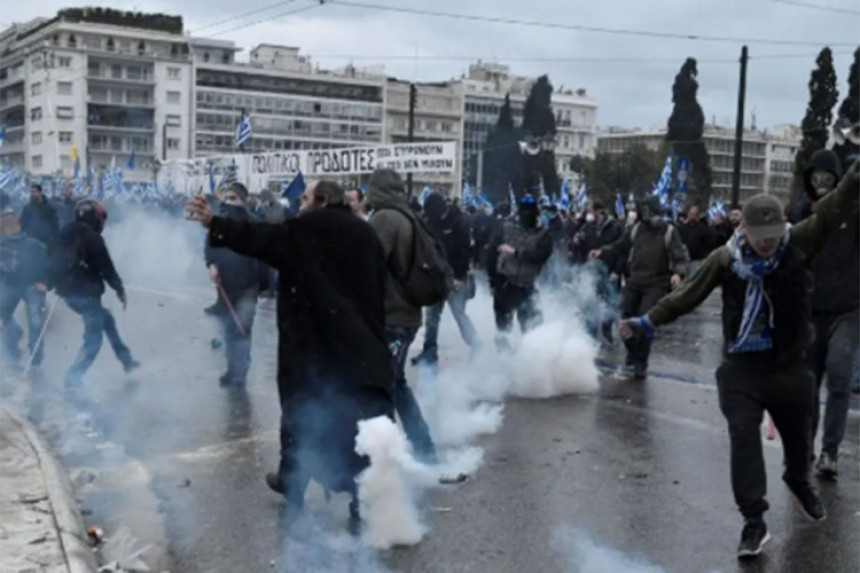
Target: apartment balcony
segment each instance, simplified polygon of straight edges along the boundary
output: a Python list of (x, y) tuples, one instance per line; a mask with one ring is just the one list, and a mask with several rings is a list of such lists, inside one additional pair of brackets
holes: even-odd
[(138, 85), (155, 86), (156, 82), (154, 75), (149, 73), (130, 77), (126, 74), (116, 74), (108, 69), (88, 69), (87, 76), (88, 80), (93, 83), (103, 84), (124, 85)]
[(97, 104), (103, 106), (111, 106), (128, 108), (155, 109), (156, 106), (153, 98), (130, 98), (127, 96), (120, 98), (89, 94), (87, 100), (89, 104)]
[(2, 99), (0, 99), (0, 109), (5, 110), (20, 106), (24, 106), (25, 102), (25, 99), (23, 95), (13, 96)]
[(150, 107), (117, 105), (111, 104), (105, 105), (89, 104), (87, 112), (87, 125), (89, 130), (135, 132), (150, 132), (154, 130), (154, 109)]

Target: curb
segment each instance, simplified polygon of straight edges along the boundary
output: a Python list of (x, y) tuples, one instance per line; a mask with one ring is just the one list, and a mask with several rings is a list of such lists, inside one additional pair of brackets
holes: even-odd
[(79, 512), (71, 483), (64, 469), (56, 457), (29, 421), (11, 412), (6, 407), (1, 407), (4, 415), (8, 416), (24, 435), (36, 454), (43, 477), (62, 551), (65, 557), (69, 573), (95, 573), (97, 569), (95, 556), (85, 536), (85, 527)]

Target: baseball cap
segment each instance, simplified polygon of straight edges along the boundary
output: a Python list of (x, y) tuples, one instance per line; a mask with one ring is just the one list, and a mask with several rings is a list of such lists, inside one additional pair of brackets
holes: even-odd
[(745, 231), (753, 238), (762, 239), (783, 237), (786, 230), (786, 224), (781, 202), (775, 197), (771, 195), (760, 194), (752, 197), (745, 203), (742, 213)]

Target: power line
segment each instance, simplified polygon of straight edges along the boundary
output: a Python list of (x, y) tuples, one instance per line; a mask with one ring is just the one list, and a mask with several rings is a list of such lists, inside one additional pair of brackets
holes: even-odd
[(838, 13), (848, 14), (860, 16), (860, 10), (855, 10), (847, 8), (835, 7), (818, 4), (804, 2), (797, 0), (768, 0), (774, 3), (783, 4), (792, 6)]
[(231, 33), (243, 29), (280, 18), (317, 8), (323, 5), (323, 3), (316, 3), (291, 10), (265, 18), (247, 23), (245, 23), (230, 29), (214, 33), (209, 35), (211, 37), (219, 36)]
[(202, 31), (208, 29), (221, 26), (222, 25), (228, 23), (267, 11), (295, 1), (296, 0), (284, 0), (268, 5), (264, 7), (250, 11), (241, 13), (237, 15), (215, 22), (204, 25), (199, 28), (189, 31), (189, 34), (198, 34)]
[(638, 30), (534, 21), (468, 14), (461, 14), (365, 3), (348, 0), (329, 0), (330, 4), (374, 10), (406, 14), (450, 19), (525, 26), (552, 29), (557, 29), (630, 36), (636, 36), (669, 39), (754, 44), (790, 45), (799, 46), (818, 46), (827, 45), (845, 47), (853, 47), (852, 43), (835, 43), (831, 41), (807, 41), (717, 36)]

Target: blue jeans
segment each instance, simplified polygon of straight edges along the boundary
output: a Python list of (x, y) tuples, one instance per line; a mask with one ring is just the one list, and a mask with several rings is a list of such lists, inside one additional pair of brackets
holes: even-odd
[(850, 403), (851, 386), (854, 380), (854, 372), (858, 351), (858, 320), (860, 320), (860, 311), (856, 310), (837, 316), (814, 316), (816, 331), (816, 341), (810, 352), (810, 366), (815, 377), (817, 388), (812, 432), (815, 437), (820, 416), (819, 397), (821, 386), (826, 373), (827, 395), (823, 425), (822, 450), (832, 456), (837, 456), (839, 447), (844, 437)]
[(37, 366), (42, 363), (44, 343), (39, 338), (44, 322), (44, 313), (46, 293), (31, 287), (25, 289), (2, 286), (0, 290), (0, 319), (4, 325), (2, 333), (2, 339), (4, 350), (16, 361), (20, 356), (18, 345), (23, 333), (21, 328), (14, 319), (14, 313), (22, 298), (25, 304), (28, 329), (29, 351), (33, 357), (32, 364)]
[(405, 374), (405, 366), (409, 347), (413, 341), (417, 332), (417, 328), (405, 327), (385, 327), (385, 337), (392, 355), (392, 367), (394, 375), (395, 385), (394, 398), (396, 411), (402, 423), (407, 437), (419, 458), (432, 463), (436, 463), (436, 452), (428, 427), (412, 391), (408, 385)]
[[(463, 339), (469, 347), (474, 349), (478, 344), (477, 334), (474, 325), (466, 313), (467, 291), (465, 283), (460, 288), (450, 293), (447, 298), (447, 303), (452, 312)], [(441, 317), (446, 301), (426, 308), (425, 315), (425, 331), (424, 350), (436, 350), (438, 346), (438, 334)]]
[(67, 372), (65, 378), (66, 385), (73, 386), (79, 384), (95, 360), (103, 342), (103, 335), (106, 335), (113, 350), (118, 360), (127, 368), (132, 362), (131, 353), (121, 339), (117, 329), (115, 320), (110, 311), (103, 307), (100, 297), (76, 297), (70, 296), (65, 299), (70, 309), (82, 317), (84, 325), (83, 344), (74, 363)]
[(232, 382), (244, 384), (250, 367), (252, 338), (251, 337), (256, 310), (257, 294), (255, 290), (250, 290), (238, 296), (234, 296), (231, 301), (242, 326), (241, 333), (232, 313), (226, 309), (220, 316), (224, 332), (225, 344), (227, 359), (227, 370), (226, 377)]

